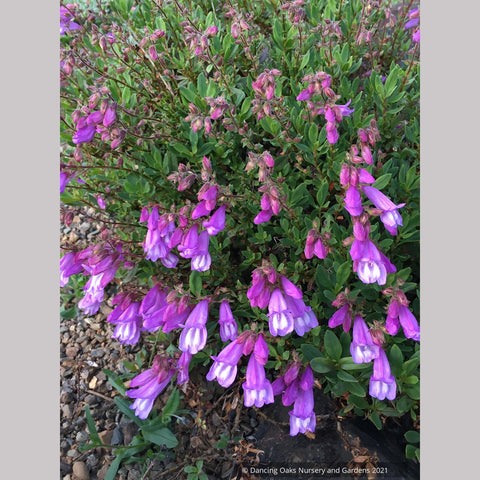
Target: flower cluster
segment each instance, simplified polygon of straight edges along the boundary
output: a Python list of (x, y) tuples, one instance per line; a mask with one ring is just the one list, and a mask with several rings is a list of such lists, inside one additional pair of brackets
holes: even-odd
[(105, 100), (101, 104), (99, 110), (93, 110), (97, 104), (90, 102), (89, 107), (82, 108), (82, 111), (76, 110), (72, 115), (72, 119), (76, 127), (76, 131), (71, 141), (75, 144), (87, 143), (92, 141), (96, 133), (101, 134), (102, 141), (111, 141), (110, 145), (112, 149), (117, 148), (123, 140), (125, 136), (125, 132), (113, 126), (116, 120), (116, 104)]
[(272, 116), (273, 111), (276, 98), (275, 93), (276, 86), (275, 77), (280, 76), (281, 72), (277, 69), (270, 70), (266, 70), (260, 74), (256, 80), (252, 82), (252, 86), (255, 96), (252, 102), (252, 112), (257, 114), (257, 121), (266, 116), (268, 117)]
[(187, 44), (190, 51), (194, 56), (198, 57), (202, 57), (209, 58), (206, 56), (206, 52), (209, 46), (209, 38), (215, 36), (218, 32), (218, 28), (214, 25), (207, 28), (203, 33), (191, 24), (191, 22), (186, 21), (181, 23), (183, 30), (185, 43)]
[(313, 373), (310, 366), (306, 367), (300, 376), (301, 366), (297, 361), (288, 367), (284, 375), (277, 378), (272, 384), (274, 395), (282, 394), (282, 404), (286, 406), (294, 405), (293, 410), (289, 412), (290, 416), (290, 435), (294, 436), (299, 433), (314, 432), (316, 424), (316, 417), (313, 410), (314, 404), (313, 390), (314, 380)]
[[(150, 210), (146, 207), (143, 208), (140, 221), (147, 222), (148, 231), (143, 245), (146, 258), (154, 262), (160, 259), (163, 265), (169, 268), (176, 268), (179, 258), (171, 252), (176, 247), (181, 257), (191, 260), (191, 269), (199, 271), (209, 270), (211, 263), (211, 258), (208, 250), (209, 246), (209, 237), (217, 234), (225, 228), (226, 205), (221, 205), (212, 215), (211, 212), (215, 209), (218, 190), (217, 186), (205, 183), (200, 190), (197, 197), (199, 202), (190, 215), (194, 223), (189, 222), (186, 212), (189, 207), (183, 207), (177, 215), (171, 213), (159, 215), (157, 205)], [(211, 213), (211, 217), (200, 223), (204, 229), (199, 233), (199, 224), (196, 220)], [(175, 222), (176, 218), (178, 222), (178, 227)]]
[(408, 20), (404, 28), (409, 29), (413, 28), (412, 39), (413, 42), (418, 43), (420, 42), (420, 29), (419, 25), (420, 19), (420, 12), (418, 8), (414, 8), (409, 11), (407, 17), (408, 15)]
[[(339, 137), (337, 125), (340, 124), (344, 116), (349, 116), (355, 111), (349, 107), (351, 100), (344, 105), (336, 105), (336, 101), (340, 98), (331, 88), (331, 76), (322, 71), (313, 74), (307, 75), (302, 80), (309, 83), (308, 87), (300, 92), (297, 97), (297, 101), (307, 101), (307, 105), (311, 113), (312, 117), (323, 114), (326, 121), (326, 127), (327, 139), (330, 144), (336, 144)], [(312, 97), (321, 97), (321, 99), (316, 101), (311, 101)]]
[[(397, 235), (397, 225), (402, 225), (402, 218), (398, 211), (405, 203), (396, 205), (390, 199), (377, 189), (371, 186), (376, 180), (367, 170), (356, 166), (364, 161), (369, 163), (363, 156), (363, 151), (361, 157), (354, 155), (347, 155), (347, 162), (342, 165), (340, 175), (340, 182), (345, 191), (344, 198), (345, 208), (352, 217), (353, 227), (353, 238), (350, 250), (350, 255), (353, 261), (353, 269), (358, 275), (361, 281), (366, 284), (375, 283), (382, 285), (386, 284), (387, 274), (396, 272), (396, 268), (369, 238), (370, 230), (370, 223), (369, 219), (371, 215), (379, 215), (389, 233), (393, 235)], [(368, 131), (362, 130), (358, 132), (361, 143), (372, 137), (371, 143), (375, 143), (375, 132), (372, 126)], [(376, 207), (365, 212), (362, 202), (361, 191)]]
[(293, 284), (290, 280), (283, 276), (279, 277), (271, 265), (265, 263), (263, 267), (255, 270), (252, 275), (252, 285), (246, 293), (252, 307), (256, 306), (260, 308), (264, 308), (268, 306), (269, 328), (270, 332), (273, 336), (284, 336), (295, 330), (298, 335), (303, 336), (307, 332), (318, 325), (318, 321), (314, 313), (310, 307), (306, 306), (302, 299), (303, 295), (300, 289)]
[(120, 243), (113, 249), (108, 243), (103, 244), (98, 244), (93, 247), (88, 247), (82, 251), (78, 252), (69, 252), (63, 256), (60, 262), (60, 285), (65, 287), (70, 276), (79, 273), (91, 276), (84, 287), (85, 295), (79, 302), (78, 306), (88, 315), (92, 315), (98, 312), (101, 303), (104, 297), (104, 289), (113, 279), (118, 269), (124, 262)]
[(68, 4), (65, 7), (60, 5), (60, 36), (64, 36), (66, 32), (69, 32), (73, 30), (77, 30), (81, 29), (81, 26), (72, 20), (74, 16), (75, 10), (75, 4)]

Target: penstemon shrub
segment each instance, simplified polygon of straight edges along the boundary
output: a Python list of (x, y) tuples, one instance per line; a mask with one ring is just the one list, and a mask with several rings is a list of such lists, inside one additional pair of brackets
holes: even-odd
[(131, 379), (126, 395), (139, 419), (147, 419), (159, 394), (177, 385), (187, 390), (192, 367), (205, 365), (206, 379), (228, 389), (235, 381), (242, 381), (244, 405), (260, 408), (279, 397), (290, 409), (290, 435), (315, 431), (314, 384), (338, 399), (341, 415), (354, 414), (368, 417), (380, 429), (387, 416), (419, 418), (419, 67), (419, 13), (413, 2), (304, 0), (254, 2), (120, 0), (60, 6), (61, 157), (60, 178), (62, 221), (69, 225), (77, 209), (89, 206), (92, 218), (102, 225), (98, 240), (84, 249), (67, 248), (60, 261), (61, 287), (65, 287), (74, 275), (84, 290), (77, 306), (86, 316), (98, 313), (107, 285), (117, 286), (107, 321), (115, 325), (113, 339), (130, 346), (154, 337), (156, 349), (141, 373)]

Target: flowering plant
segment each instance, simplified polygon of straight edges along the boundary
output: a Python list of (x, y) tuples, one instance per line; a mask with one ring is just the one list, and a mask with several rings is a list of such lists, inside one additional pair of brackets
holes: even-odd
[(116, 291), (107, 321), (115, 325), (114, 339), (130, 346), (152, 336), (160, 340), (151, 364), (131, 380), (126, 395), (134, 401), (131, 407), (142, 420), (148, 417), (159, 394), (174, 385), (189, 389), (189, 372), (195, 366), (204, 367), (207, 381), (216, 381), (225, 388), (242, 381), (244, 406), (260, 408), (279, 399), (290, 411), (290, 435), (315, 431), (314, 389), (322, 387), (340, 400), (340, 415), (366, 415), (379, 429), (388, 416), (418, 416), (419, 323), (418, 282), (419, 199), (418, 14), (391, 7), (389, 2), (360, 1), (342, 2), (198, 2), (195, 8), (176, 2), (121, 0), (87, 8), (61, 7), (61, 141), (60, 185), (63, 222), (70, 224), (76, 209), (88, 205), (97, 212), (91, 216), (103, 226), (96, 242), (81, 250), (72, 245), (61, 259), (61, 286), (67, 288), (71, 275), (84, 279), (83, 296), (77, 305), (85, 316), (98, 313), (106, 287)]

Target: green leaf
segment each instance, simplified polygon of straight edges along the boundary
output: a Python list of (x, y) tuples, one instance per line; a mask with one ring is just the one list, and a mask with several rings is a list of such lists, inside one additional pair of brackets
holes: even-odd
[(85, 405), (85, 414), (87, 425), (92, 442), (93, 442), (100, 445), (103, 443), (100, 438), (97, 431), (94, 421), (89, 409), (88, 405)]
[(202, 286), (202, 280), (200, 272), (193, 270), (190, 275), (189, 280), (189, 284), (190, 290), (193, 295), (197, 297), (199, 297), (201, 292)]
[(410, 385), (414, 385), (418, 383), (419, 381), (418, 377), (414, 375), (412, 375), (407, 377), (403, 380), (404, 384)]
[(104, 480), (115, 480), (116, 474), (122, 462), (129, 457), (131, 457), (137, 453), (141, 452), (147, 448), (148, 444), (141, 442), (138, 436), (135, 436), (132, 441), (128, 447), (121, 448), (115, 451), (116, 457), (112, 462), (105, 476)]
[(337, 290), (343, 287), (349, 276), (352, 271), (352, 263), (351, 261), (347, 261), (341, 265), (340, 266), (336, 272), (336, 288)]
[(322, 207), (327, 197), (328, 193), (329, 183), (328, 185), (328, 180), (324, 179), (317, 191), (316, 198), (318, 206), (318, 207)]
[(157, 429), (156, 427), (144, 426), (141, 430), (144, 438), (148, 441), (157, 445), (162, 446), (164, 445), (168, 448), (173, 448), (178, 445), (178, 441), (173, 433), (167, 428), (163, 428)]
[(357, 370), (366, 369), (370, 367), (370, 364), (362, 363), (358, 364), (354, 363), (352, 357), (344, 357), (339, 360), (340, 367), (344, 370), (352, 370), (350, 371)]
[(380, 430), (382, 429), (382, 424), (381, 420), (379, 416), (376, 412), (372, 412), (368, 417), (379, 431)]
[(125, 399), (121, 398), (117, 396), (113, 399), (118, 408), (125, 416), (131, 420), (132, 420), (140, 427), (142, 427), (144, 423), (145, 422), (135, 415), (134, 411), (130, 407), (130, 403)]
[(305, 358), (309, 361), (313, 359), (314, 358), (322, 356), (320, 350), (312, 345), (308, 344), (302, 344), (301, 346), (301, 350)]
[(71, 307), (68, 309), (64, 309), (63, 305), (61, 311), (60, 309), (60, 314), (61, 318), (66, 319), (72, 319), (76, 317), (77, 313), (77, 309), (75, 306)]
[(398, 375), (401, 371), (401, 370), (403, 363), (403, 355), (398, 345), (394, 344), (391, 348), (389, 353), (388, 356), (389, 362), (393, 373), (398, 376)]
[(197, 472), (197, 468), (193, 466), (189, 465), (184, 467), (184, 472), (187, 473), (195, 473)]
[(355, 377), (348, 373), (342, 370), (339, 370), (337, 373), (337, 377), (341, 380), (347, 382), (355, 382), (355, 384), (358, 380)]
[(331, 361), (329, 359), (321, 357), (316, 357), (318, 358), (313, 358), (310, 362), (311, 368), (315, 371), (319, 373), (326, 373), (333, 370), (333, 365)]
[(348, 402), (363, 410), (370, 408), (370, 404), (363, 398), (355, 395), (356, 394), (351, 394), (348, 399)]
[(198, 93), (202, 98), (206, 96), (207, 88), (207, 84), (206, 79), (203, 73), (198, 74), (197, 83), (197, 89)]
[(393, 174), (388, 173), (381, 176), (377, 179), (376, 180), (373, 186), (377, 189), (380, 190), (388, 185), (391, 179), (392, 175)]
[(410, 430), (404, 434), (405, 439), (410, 443), (419, 443), (420, 441), (420, 435), (418, 431)]
[(402, 413), (406, 412), (412, 407), (413, 403), (412, 399), (411, 399), (406, 396), (402, 396), (398, 401), (396, 405), (397, 410)]
[(107, 375), (107, 377), (109, 382), (121, 395), (125, 395), (126, 389), (126, 388), (123, 382), (118, 375), (108, 369), (105, 368), (101, 370)]
[(299, 68), (299, 70), (301, 70), (309, 63), (310, 59), (310, 48), (304, 56), (303, 54), (303, 58)]
[(366, 395), (366, 389), (359, 383), (354, 383), (350, 382), (349, 384), (348, 382), (348, 388), (350, 392), (351, 393), (356, 395), (360, 397), (365, 397)]
[(182, 97), (184, 97), (188, 102), (193, 103), (194, 103), (196, 98), (195, 92), (192, 91), (183, 86), (181, 86), (179, 87)]
[(414, 446), (415, 445), (408, 444), (407, 446), (406, 444), (405, 454), (406, 458), (411, 459), (415, 458), (416, 455), (418, 460), (417, 450), (418, 451), (419, 450), (418, 447)]
[(405, 392), (411, 399), (416, 400), (420, 400), (420, 383), (418, 383), (414, 385), (408, 385), (403, 388)]
[(165, 405), (163, 409), (162, 413), (163, 417), (170, 416), (173, 414), (177, 411), (180, 404), (180, 394), (178, 390), (179, 389), (174, 388), (171, 393), (166, 404)]
[(317, 138), (319, 131), (318, 126), (314, 123), (312, 123), (309, 128), (308, 131), (308, 139), (311, 145), (314, 145), (317, 139)]
[(342, 348), (341, 344), (339, 340), (333, 331), (327, 330), (324, 337), (324, 342), (326, 351), (329, 357), (335, 360), (339, 360), (341, 356), (342, 352)]

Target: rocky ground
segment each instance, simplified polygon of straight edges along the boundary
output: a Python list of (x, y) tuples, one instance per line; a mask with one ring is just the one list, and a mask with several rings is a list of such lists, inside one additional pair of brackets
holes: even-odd
[[(361, 478), (393, 480), (415, 480), (419, 478), (418, 464), (404, 459), (404, 426), (392, 422), (380, 433), (369, 422), (361, 419), (337, 417), (339, 406), (318, 388), (315, 394), (315, 410), (317, 414), (317, 428), (315, 435), (290, 437), (288, 423), (290, 407), (284, 407), (279, 400), (261, 409), (245, 408), (242, 402), (241, 378), (228, 389), (224, 389), (215, 382), (205, 382), (206, 369), (196, 368), (190, 375), (191, 380), (189, 389), (182, 393), (181, 407), (186, 412), (173, 427), (180, 444), (162, 457), (153, 458), (145, 463), (122, 465), (115, 478), (121, 480), (187, 479), (184, 467), (203, 461), (203, 470), (210, 480), (272, 478), (321, 478), (317, 475), (309, 475), (283, 477), (279, 474), (273, 476), (256, 474), (259, 467), (284, 466), (305, 467), (313, 463), (340, 463), (354, 472), (345, 476), (339, 475), (333, 478), (344, 479)], [(61, 290), (60, 349), (60, 480), (103, 480), (114, 457), (113, 448), (129, 444), (138, 429), (135, 423), (124, 416), (117, 408), (113, 399), (119, 393), (108, 381), (103, 368), (119, 374), (127, 372), (124, 361), (134, 363), (142, 346), (123, 346), (111, 337), (114, 328), (104, 320), (112, 309), (109, 304), (116, 290), (115, 286), (106, 289), (106, 300), (95, 317), (85, 317), (76, 308), (75, 292), (70, 285)], [(88, 217), (94, 212), (86, 211), (76, 212), (71, 227), (61, 226), (61, 246), (67, 248), (75, 244), (83, 248), (98, 235), (100, 225)], [(98, 448), (82, 451), (81, 446), (90, 442), (85, 413), (86, 405), (90, 410), (102, 443), (112, 445), (112, 449)], [(377, 466), (389, 469), (388, 473), (357, 475), (356, 471)], [(168, 392), (156, 402), (160, 407), (167, 401)]]

